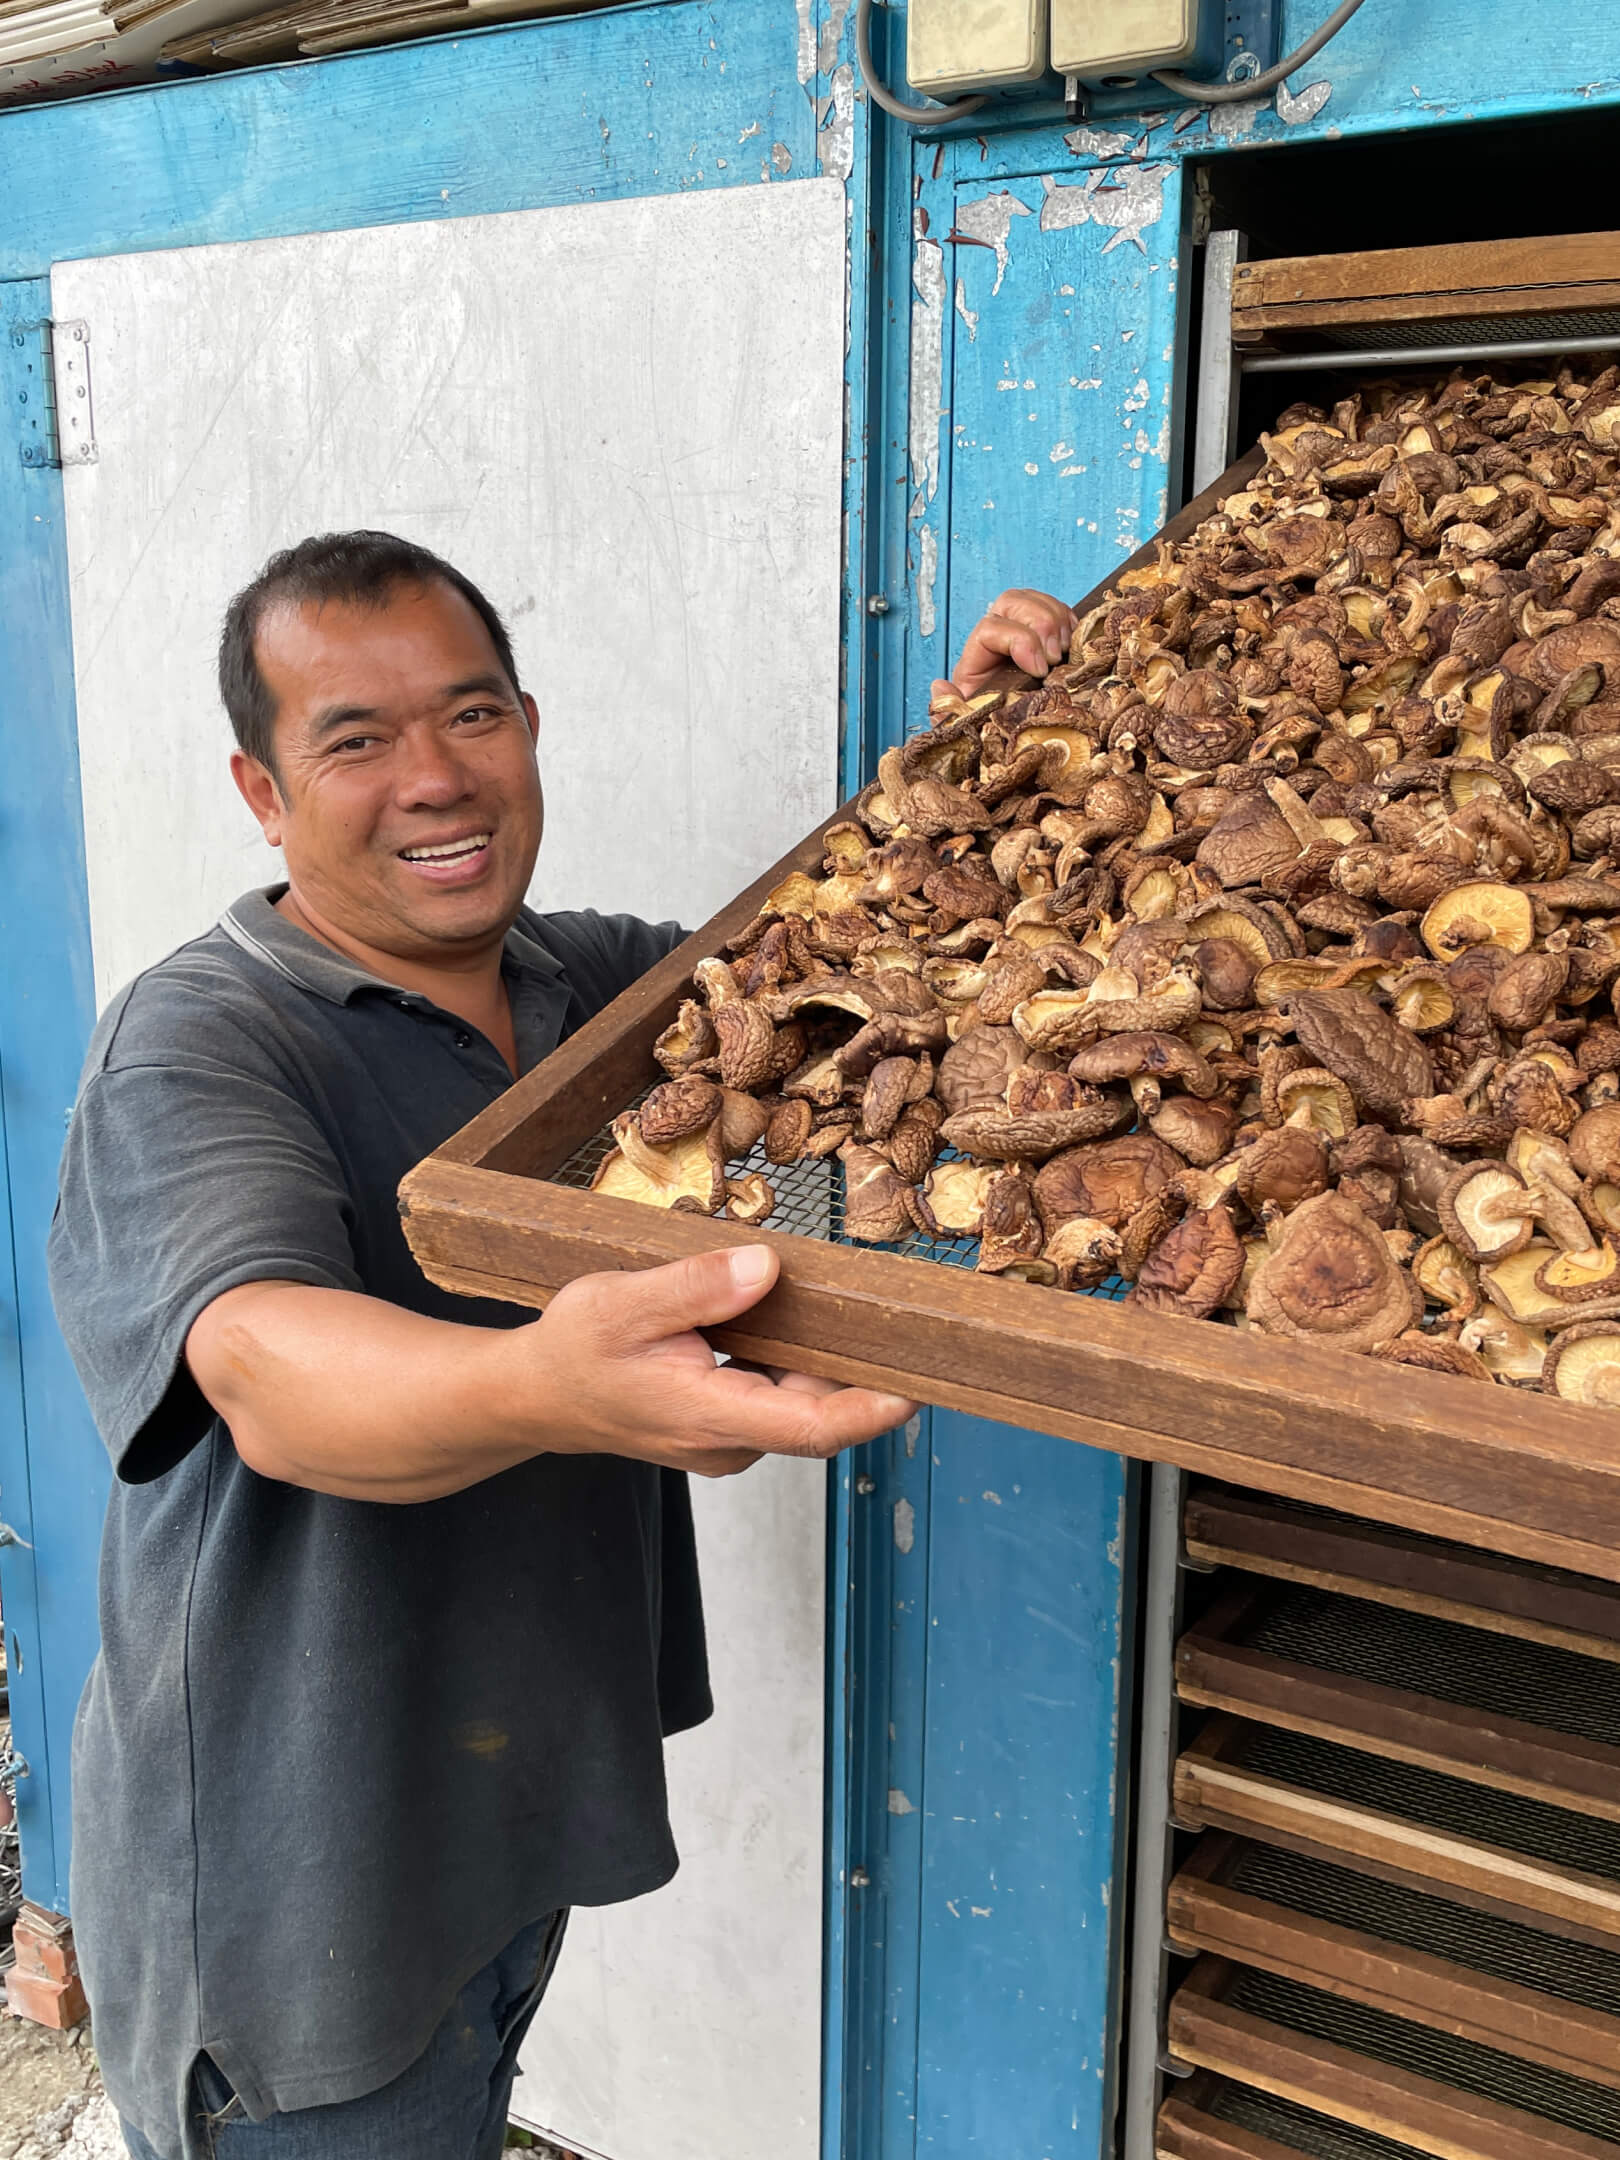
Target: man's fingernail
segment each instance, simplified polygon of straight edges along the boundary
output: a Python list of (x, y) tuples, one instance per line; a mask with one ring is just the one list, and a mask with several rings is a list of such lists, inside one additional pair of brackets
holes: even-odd
[(740, 1291), (758, 1288), (765, 1280), (771, 1268), (771, 1255), (768, 1248), (761, 1246), (746, 1246), (733, 1250), (730, 1256), (730, 1267), (734, 1284)]

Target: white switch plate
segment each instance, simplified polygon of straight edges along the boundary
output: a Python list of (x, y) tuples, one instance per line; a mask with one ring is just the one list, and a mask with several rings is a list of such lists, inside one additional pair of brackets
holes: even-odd
[(1183, 67), (1201, 54), (1201, 16), (1216, 5), (1216, 0), (1051, 0), (1051, 62), (1056, 73), (1088, 79), (1144, 74), (1154, 68)]
[(992, 88), (1036, 81), (1047, 72), (1048, 0), (910, 0), (907, 22), (907, 80), (914, 90), (941, 97), (979, 88)]

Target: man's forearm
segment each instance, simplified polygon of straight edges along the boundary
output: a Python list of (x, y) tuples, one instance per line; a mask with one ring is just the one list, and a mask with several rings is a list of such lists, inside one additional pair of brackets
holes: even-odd
[(350, 1498), (407, 1504), (439, 1498), (481, 1481), (537, 1453), (536, 1432), (544, 1427), (544, 1403), (531, 1400), (520, 1418), (508, 1409), (508, 1332), (433, 1320), (357, 1293), (267, 1281), (228, 1292), (207, 1309), (192, 1330), (186, 1352), (199, 1385), (227, 1424), (243, 1461), (264, 1476)]

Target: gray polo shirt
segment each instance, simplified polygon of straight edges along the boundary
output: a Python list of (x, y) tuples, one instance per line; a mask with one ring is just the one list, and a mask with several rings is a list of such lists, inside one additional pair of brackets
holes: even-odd
[[(230, 1286), (270, 1278), (365, 1292), (426, 1315), (505, 1328), (531, 1316), (435, 1289), (411, 1260), (396, 1207), (399, 1178), (511, 1083), (494, 1046), (454, 1016), (349, 964), (275, 912), (275, 891), (254, 894), (115, 998), (96, 1029), (67, 1145), (49, 1254), (58, 1315), (116, 1469), (99, 1579), (102, 1640), (75, 1731), (72, 1907), (106, 2083), (117, 2106), (169, 2160), (182, 2160), (187, 2079), (199, 2050), (212, 2056), (253, 2117), (351, 2098), (386, 2083), (414, 2060), (462, 1984), (526, 1924), (559, 1906), (615, 1902), (655, 1888), (674, 1872), (660, 1741), (711, 1709), (686, 1480), (615, 1457), (541, 1456), (454, 1496), (414, 1506), (344, 1500), (275, 1482), (247, 1468), (190, 1377), (182, 1346), (199, 1311)], [(624, 917), (522, 914), (503, 959), (524, 1070), (664, 954), (680, 933)]]

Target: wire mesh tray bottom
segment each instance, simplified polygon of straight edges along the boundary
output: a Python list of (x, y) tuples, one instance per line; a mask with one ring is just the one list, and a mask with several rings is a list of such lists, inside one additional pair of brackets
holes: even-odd
[(1225, 1998), (1232, 2008), (1283, 2026), (1295, 2033), (1366, 2055), (1401, 2070), (1533, 2114), (1603, 2140), (1620, 2142), (1620, 2094), (1507, 2054), (1260, 1971), (1244, 1970)]
[(1435, 1772), (1279, 1728), (1249, 1725), (1230, 1759), (1239, 1768), (1320, 1795), (1327, 1800), (1398, 1816), (1439, 1831), (1497, 1847), (1587, 1875), (1620, 1882), (1620, 1825), (1564, 1810), (1551, 1804), (1478, 1786)]
[[(758, 1144), (746, 1157), (728, 1165), (727, 1176), (736, 1177), (755, 1172), (763, 1176), (776, 1196), (776, 1208), (761, 1227), (829, 1243), (851, 1244), (844, 1231), (842, 1166), (834, 1159), (806, 1160), (785, 1167), (769, 1163)], [(962, 1270), (976, 1269), (980, 1241), (968, 1236), (931, 1237), (915, 1231), (901, 1241), (868, 1248)], [(604, 1127), (580, 1148), (547, 1181), (579, 1190), (589, 1189), (597, 1169), (615, 1145), (611, 1129)], [(1085, 1294), (1119, 1302), (1130, 1286), (1119, 1276), (1112, 1276)], [(939, 1160), (959, 1159), (955, 1151), (946, 1149)], [(649, 1089), (628, 1107), (639, 1107)]]
[(1415, 2149), (1356, 2126), (1312, 2113), (1296, 2103), (1262, 2091), (1225, 2082), (1202, 2109), (1215, 2120), (1227, 2122), (1315, 2160), (1415, 2160)]

